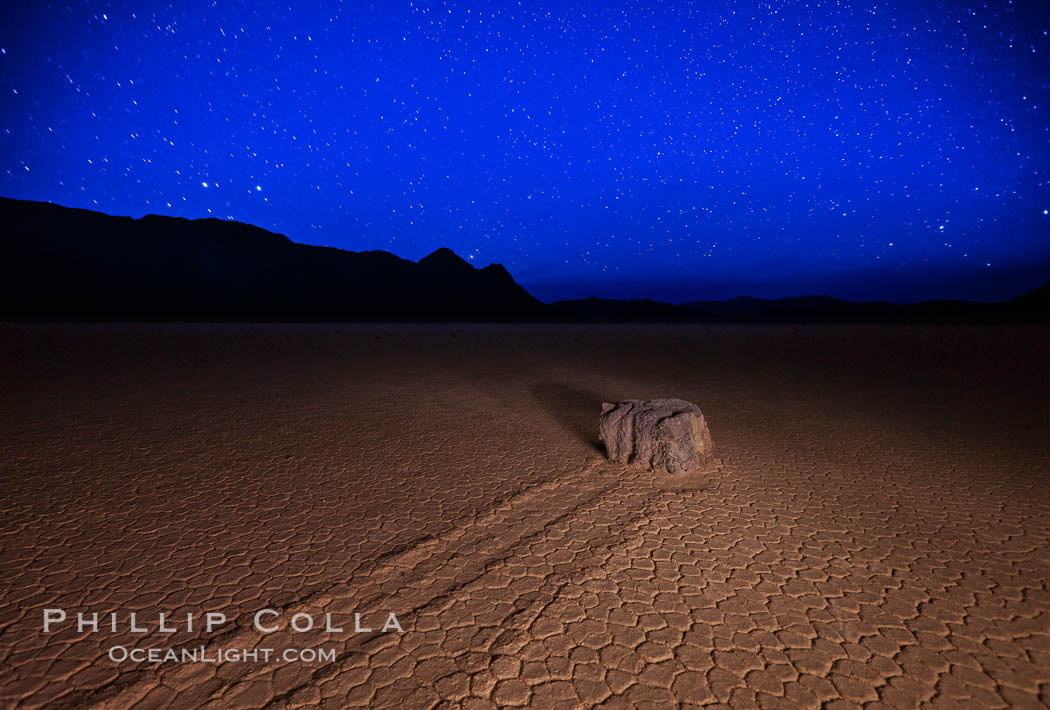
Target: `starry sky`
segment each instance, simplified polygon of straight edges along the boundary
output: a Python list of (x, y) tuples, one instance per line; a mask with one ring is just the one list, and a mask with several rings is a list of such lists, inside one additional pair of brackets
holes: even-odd
[(651, 297), (675, 302), (746, 295), (772, 297), (825, 293), (853, 299), (1005, 298), (1050, 280), (1050, 5), (1044, 1), (804, 0), (675, 2), (440, 0), (313, 2), (95, 2), (5, 3), (0, 20), (0, 194), (121, 214), (227, 218), (256, 224), (299, 241), (353, 250), (382, 249), (415, 260), (444, 245), (480, 266), (499, 261), (541, 300), (586, 296)]

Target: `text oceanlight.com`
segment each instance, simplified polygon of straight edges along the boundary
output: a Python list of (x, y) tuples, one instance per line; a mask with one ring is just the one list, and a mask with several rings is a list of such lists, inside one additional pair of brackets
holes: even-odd
[(278, 651), (272, 648), (227, 648), (209, 649), (204, 647), (188, 648), (129, 648), (122, 646), (113, 646), (107, 653), (110, 660), (117, 663), (128, 661), (139, 663), (237, 663), (241, 662), (262, 663), (281, 661), (288, 662), (327, 663), (336, 661), (336, 648), (286, 648)]

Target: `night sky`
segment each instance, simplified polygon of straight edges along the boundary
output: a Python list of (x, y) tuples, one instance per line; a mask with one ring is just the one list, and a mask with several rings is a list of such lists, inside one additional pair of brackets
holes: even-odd
[(893, 1), (685, 2), (318, 2), (314, 3), (183, 2), (6, 3), (0, 17), (0, 194), (116, 213), (228, 218), (264, 226), (296, 241), (354, 250), (383, 249), (414, 260), (444, 245), (480, 266), (499, 261), (541, 300), (592, 295), (672, 300), (826, 293), (856, 299), (1002, 298), (1050, 280), (1050, 3)]

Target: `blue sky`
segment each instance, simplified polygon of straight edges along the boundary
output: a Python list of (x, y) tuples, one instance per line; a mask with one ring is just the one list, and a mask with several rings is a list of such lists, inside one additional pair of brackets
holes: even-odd
[(280, 232), (297, 241), (354, 250), (384, 249), (414, 260), (444, 245), (480, 266), (497, 261), (544, 301), (569, 296), (654, 297), (672, 300), (823, 293), (861, 299), (1002, 298), (1050, 280), (1050, 10), (1042, 3), (880, 2), (376, 2), (316, 2), (302, 5), (192, 1), (10, 6), (0, 12), (0, 194), (116, 213), (230, 218)]

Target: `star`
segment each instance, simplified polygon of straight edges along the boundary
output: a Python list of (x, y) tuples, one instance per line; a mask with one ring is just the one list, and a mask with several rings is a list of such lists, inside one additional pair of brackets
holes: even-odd
[[(203, 16), (178, 3), (142, 0), (143, 12), (80, 9), (77, 3), (43, 3), (18, 34), (31, 53), (0, 47), (0, 93), (8, 99), (0, 126), (3, 194), (129, 214), (171, 204), (166, 213), (191, 218), (221, 214), (305, 241), (351, 250), (387, 248), (406, 259), (448, 246), (471, 263), (502, 262), (541, 300), (591, 295), (581, 283), (615, 297), (730, 298), (766, 286), (784, 296), (843, 283), (893, 301), (896, 279), (869, 277), (865, 269), (878, 258), (951, 270), (964, 252), (998, 265), (1004, 296), (1011, 295), (1007, 264), (1050, 263), (1046, 226), (1050, 211), (1050, 143), (1037, 107), (1050, 105), (1046, 68), (1050, 6), (1009, 13), (977, 2), (965, 13), (940, 13), (934, 0), (905, 3), (758, 3), (750, 12), (698, 13), (696, 3), (662, 3), (658, 12), (584, 12), (570, 2), (490, 4), (479, 0), (399, 4), (396, 13), (376, 4), (318, 0), (316, 14), (261, 0), (247, 13), (214, 1)], [(931, 297), (968, 295), (961, 271), (956, 294), (935, 293), (938, 283), (921, 284)], [(199, 190), (186, 190), (193, 175), (224, 175), (223, 183), (198, 177)]]

